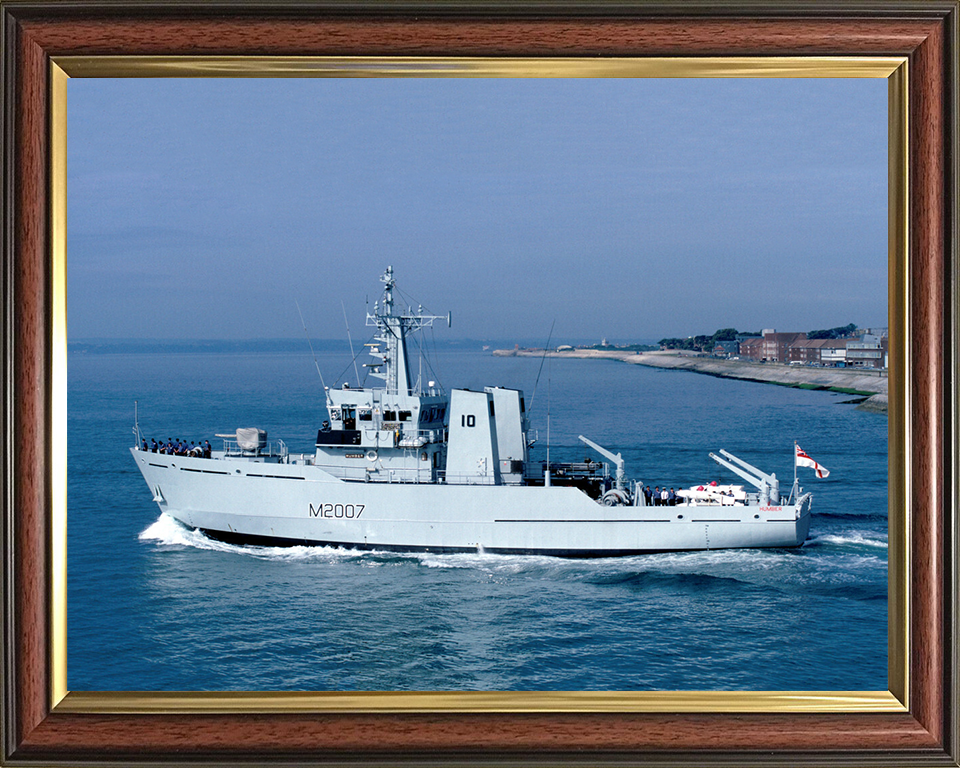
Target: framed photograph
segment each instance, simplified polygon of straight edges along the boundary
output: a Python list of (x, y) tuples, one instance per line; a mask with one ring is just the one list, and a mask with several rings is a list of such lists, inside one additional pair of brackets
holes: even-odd
[[(5, 316), (4, 685), (3, 760), (25, 764), (80, 761), (243, 762), (569, 762), (609, 759), (630, 763), (739, 762), (783, 764), (830, 762), (889, 764), (911, 759), (958, 765), (956, 614), (957, 601), (956, 142), (956, 3), (892, 4), (877, 12), (830, 5), (716, 6), (706, 10), (660, 5), (434, 5), (208, 6), (175, 4), (147, 5), (4, 3), (3, 95)], [(428, 678), (441, 690), (365, 692), (378, 677), (333, 677), (320, 692), (245, 692), (242, 673), (216, 693), (176, 693), (150, 679), (153, 655), (123, 659), (102, 645), (114, 663), (132, 665), (116, 691), (70, 690), (68, 670), (67, 445), (78, 442), (67, 430), (67, 227), (68, 83), (106, 77), (160, 81), (172, 78), (255, 78), (262, 93), (278, 91), (277, 78), (376, 78), (378, 83), (500, 78), (624, 82), (646, 77), (729, 83), (732, 78), (871, 78), (886, 85), (889, 372), (889, 515), (887, 690), (844, 690), (623, 690), (572, 679), (570, 692), (447, 690), (442, 678)], [(114, 260), (95, 279), (124, 283), (124, 265)], [(151, 297), (133, 296), (132, 313), (150, 305)], [(474, 147), (480, 142), (463, 127), (461, 137)], [(373, 289), (357, 284), (349, 286), (361, 297)], [(838, 130), (838, 143), (854, 140)]]

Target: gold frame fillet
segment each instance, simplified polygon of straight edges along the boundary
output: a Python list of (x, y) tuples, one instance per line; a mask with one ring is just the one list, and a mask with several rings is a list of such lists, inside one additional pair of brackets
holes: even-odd
[[(52, 469), (51, 580), (51, 708), (58, 713), (371, 713), (535, 712), (540, 713), (615, 712), (803, 713), (908, 712), (909, 604), (909, 435), (909, 335), (908, 124), (908, 63), (906, 57), (772, 57), (614, 58), (294, 57), (62, 56), (51, 59), (50, 100), (51, 169), (50, 206), (52, 313), (52, 419), (50, 457)], [(67, 82), (74, 77), (148, 78), (153, 77), (305, 77), (748, 78), (883, 78), (888, 80), (888, 292), (890, 327), (888, 510), (889, 520), (888, 691), (733, 692), (729, 691), (605, 692), (191, 692), (165, 693), (123, 692), (72, 692), (67, 690), (67, 527), (67, 383), (67, 249)]]

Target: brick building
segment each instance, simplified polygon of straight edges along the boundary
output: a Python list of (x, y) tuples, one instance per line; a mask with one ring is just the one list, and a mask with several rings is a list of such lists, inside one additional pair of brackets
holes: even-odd
[(838, 362), (845, 362), (846, 358), (845, 352), (848, 340), (842, 339), (801, 339), (794, 342), (787, 350), (787, 362), (798, 362), (807, 364), (826, 365), (834, 365)]
[(761, 358), (763, 347), (763, 337), (748, 337), (741, 340), (739, 346), (739, 356), (743, 359), (759, 361)]
[(778, 333), (774, 330), (764, 330), (762, 349), (760, 360), (771, 362), (788, 362), (788, 354), (787, 350), (797, 341), (806, 340), (806, 333)]

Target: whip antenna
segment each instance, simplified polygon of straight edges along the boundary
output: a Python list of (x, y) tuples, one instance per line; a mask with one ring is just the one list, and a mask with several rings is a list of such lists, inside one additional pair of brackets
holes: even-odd
[(357, 356), (355, 355), (346, 312), (343, 300), (341, 300), (341, 305), (344, 317), (348, 339), (349, 344), (357, 381), (358, 388), (362, 386), (360, 379), (356, 360)]
[(544, 362), (549, 346), (552, 335), (555, 325), (555, 319), (553, 320), (546, 344), (543, 351), (537, 377), (532, 395), (531, 396), (530, 408), (528, 409), (528, 413), (532, 410), (538, 385), (542, 371)]
[(298, 310), (305, 335), (307, 339), (310, 350), (314, 360), (316, 369), (320, 378), (323, 387), (325, 392), (327, 391), (319, 366), (316, 355), (312, 346), (312, 343), (309, 336), (298, 301), (295, 298), (295, 303)]

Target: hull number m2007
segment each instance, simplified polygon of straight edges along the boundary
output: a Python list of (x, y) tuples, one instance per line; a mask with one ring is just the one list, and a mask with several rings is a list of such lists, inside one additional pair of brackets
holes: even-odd
[(365, 507), (363, 504), (340, 504), (322, 503), (315, 506), (311, 503), (309, 506), (309, 514), (311, 517), (334, 518), (342, 519), (343, 518), (354, 519), (360, 517)]

